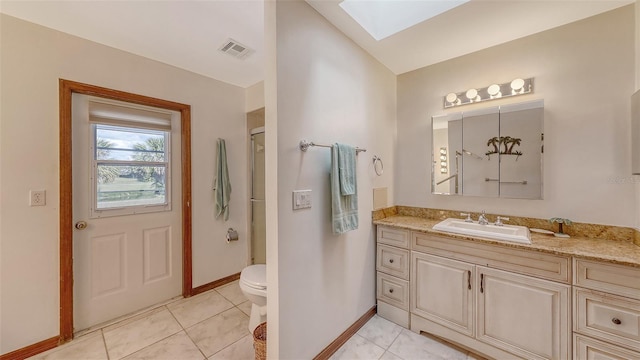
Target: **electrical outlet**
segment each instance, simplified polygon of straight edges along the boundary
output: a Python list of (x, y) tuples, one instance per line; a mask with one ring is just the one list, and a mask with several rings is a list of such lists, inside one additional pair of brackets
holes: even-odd
[(45, 206), (46, 204), (46, 191), (44, 190), (31, 190), (29, 194), (29, 205), (32, 206)]

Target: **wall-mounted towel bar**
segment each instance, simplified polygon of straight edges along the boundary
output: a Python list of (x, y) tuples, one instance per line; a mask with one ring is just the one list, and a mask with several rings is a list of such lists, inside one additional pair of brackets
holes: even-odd
[[(309, 147), (313, 147), (317, 146), (318, 147), (323, 147), (330, 148), (333, 146), (331, 145), (319, 144), (305, 140), (301, 140), (299, 144), (299, 147), (301, 151), (307, 151)], [(368, 150), (357, 147), (356, 148), (355, 150), (357, 154), (361, 152), (365, 152)]]
[(505, 184), (519, 184), (526, 185), (528, 182), (526, 180), (520, 181), (501, 181), (498, 179), (485, 178), (486, 183), (487, 182), (491, 181), (498, 182)]

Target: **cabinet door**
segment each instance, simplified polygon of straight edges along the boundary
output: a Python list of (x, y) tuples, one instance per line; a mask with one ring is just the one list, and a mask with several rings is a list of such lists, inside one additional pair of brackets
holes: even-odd
[(411, 312), (466, 335), (473, 336), (473, 275), (474, 265), (440, 257), (413, 252), (412, 257), (411, 300)]
[(486, 343), (529, 359), (570, 359), (570, 287), (566, 285), (478, 266), (477, 271), (477, 339)]

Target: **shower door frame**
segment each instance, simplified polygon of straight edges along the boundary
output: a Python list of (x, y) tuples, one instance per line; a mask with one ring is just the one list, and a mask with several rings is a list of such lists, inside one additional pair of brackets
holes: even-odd
[[(249, 230), (248, 259), (248, 264), (254, 264), (254, 245), (253, 247), (255, 233), (254, 228), (254, 203), (259, 201), (264, 203), (266, 199), (254, 199), (254, 184), (255, 158), (254, 154), (255, 152), (254, 148), (255, 146), (253, 136), (260, 134), (265, 134), (265, 126), (250, 129), (250, 176), (251, 174), (249, 188), (250, 192), (249, 203), (250, 216), (249, 217)], [(265, 255), (265, 261), (266, 259), (266, 253)]]

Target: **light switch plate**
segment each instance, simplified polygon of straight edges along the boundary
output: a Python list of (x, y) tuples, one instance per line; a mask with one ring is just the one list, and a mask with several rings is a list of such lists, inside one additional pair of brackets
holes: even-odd
[(293, 210), (305, 209), (306, 208), (311, 208), (312, 201), (311, 200), (311, 190), (296, 190), (298, 191), (293, 191)]

